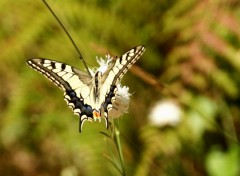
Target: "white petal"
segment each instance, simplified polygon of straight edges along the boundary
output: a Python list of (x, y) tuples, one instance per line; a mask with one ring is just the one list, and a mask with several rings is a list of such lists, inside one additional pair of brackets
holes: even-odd
[(112, 118), (117, 118), (124, 114), (128, 112), (129, 103), (130, 99), (130, 95), (132, 95), (128, 92), (129, 88), (125, 86), (121, 87), (121, 85), (119, 84), (117, 85), (118, 91), (116, 92), (115, 101), (113, 103), (113, 108), (109, 112), (109, 117)]

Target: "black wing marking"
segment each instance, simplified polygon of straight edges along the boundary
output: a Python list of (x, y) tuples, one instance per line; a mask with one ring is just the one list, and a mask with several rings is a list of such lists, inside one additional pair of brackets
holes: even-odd
[[(68, 106), (72, 108), (74, 113), (80, 116), (80, 121), (79, 130), (81, 132), (84, 121), (93, 119), (92, 108), (92, 107), (88, 105), (88, 102), (86, 102), (87, 98), (85, 97), (89, 97), (92, 81), (92, 77), (90, 76), (86, 73), (66, 64), (46, 59), (35, 58), (27, 61), (27, 64), (45, 76), (64, 91), (64, 98), (67, 102)], [(81, 90), (83, 89), (84, 91)]]

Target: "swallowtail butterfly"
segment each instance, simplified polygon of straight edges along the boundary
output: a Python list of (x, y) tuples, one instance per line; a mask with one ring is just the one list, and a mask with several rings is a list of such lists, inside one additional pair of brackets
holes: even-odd
[(27, 64), (37, 71), (41, 73), (45, 76), (60, 88), (64, 91), (64, 98), (67, 102), (68, 106), (73, 109), (74, 114), (79, 115), (80, 119), (79, 130), (81, 133), (84, 121), (89, 120), (89, 121), (98, 120), (100, 121), (101, 117), (105, 117), (106, 127), (108, 129), (109, 123), (108, 114), (111, 109), (115, 108), (113, 104), (115, 100), (115, 97), (118, 91), (118, 87), (117, 86), (120, 82), (123, 76), (134, 63), (138, 60), (145, 50), (145, 46), (137, 46), (116, 59), (112, 59), (107, 68), (105, 72), (98, 71), (91, 75), (67, 64), (47, 59), (39, 58), (34, 58), (27, 61)]

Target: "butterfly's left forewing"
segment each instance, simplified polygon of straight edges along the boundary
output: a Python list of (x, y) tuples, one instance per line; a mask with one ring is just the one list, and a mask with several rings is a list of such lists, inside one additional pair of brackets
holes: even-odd
[(81, 132), (82, 126), (84, 121), (90, 119), (88, 118), (92, 118), (92, 110), (91, 106), (87, 105), (91, 102), (91, 98), (90, 94), (92, 85), (92, 77), (90, 76), (86, 73), (66, 64), (46, 59), (34, 58), (36, 59), (31, 59), (27, 61), (28, 65), (29, 65), (34, 69), (41, 73), (45, 76), (64, 91), (64, 95), (65, 99), (67, 102), (68, 106), (72, 108), (74, 113), (80, 116), (80, 129), (79, 129)]
[(107, 126), (108, 124), (108, 115), (109, 111), (113, 108), (113, 101), (115, 100), (115, 96), (118, 90), (117, 89), (117, 85), (121, 80), (124, 75), (129, 69), (141, 56), (145, 50), (145, 46), (137, 46), (124, 54), (120, 57), (112, 61), (112, 62), (106, 72), (104, 73), (103, 78), (103, 83), (102, 88), (101, 90), (102, 94), (101, 98), (103, 102), (104, 116), (106, 120)]

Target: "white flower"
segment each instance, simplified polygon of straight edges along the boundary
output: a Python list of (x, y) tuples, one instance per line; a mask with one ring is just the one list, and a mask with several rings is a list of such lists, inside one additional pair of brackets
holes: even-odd
[(97, 70), (97, 71), (101, 71), (99, 72), (104, 73), (108, 68), (109, 64), (112, 60), (112, 58), (109, 54), (105, 56), (107, 58), (105, 59), (104, 59), (96, 57), (96, 59), (98, 63), (100, 66)]
[(100, 57), (100, 59), (97, 55), (96, 58), (98, 65), (99, 63), (99, 68), (95, 68), (97, 67), (90, 69), (92, 68), (88, 68), (92, 77), (94, 77), (96, 73), (96, 72), (101, 71), (99, 72), (104, 73), (108, 68), (109, 64), (112, 60), (112, 58), (109, 54), (105, 56), (105, 59), (104, 59)]
[(125, 86), (122, 87), (119, 83), (117, 86), (117, 91), (115, 97), (115, 101), (113, 101), (113, 107), (109, 112), (109, 117), (112, 118), (117, 118), (123, 114), (123, 113), (127, 113), (128, 108), (130, 99), (130, 95), (132, 95), (128, 92), (129, 90), (129, 88)]
[(181, 118), (182, 112), (178, 105), (172, 100), (164, 100), (166, 101), (161, 101), (156, 104), (152, 109), (149, 115), (149, 118), (150, 122), (152, 125), (161, 126), (169, 125), (174, 126), (178, 124), (180, 122)]

